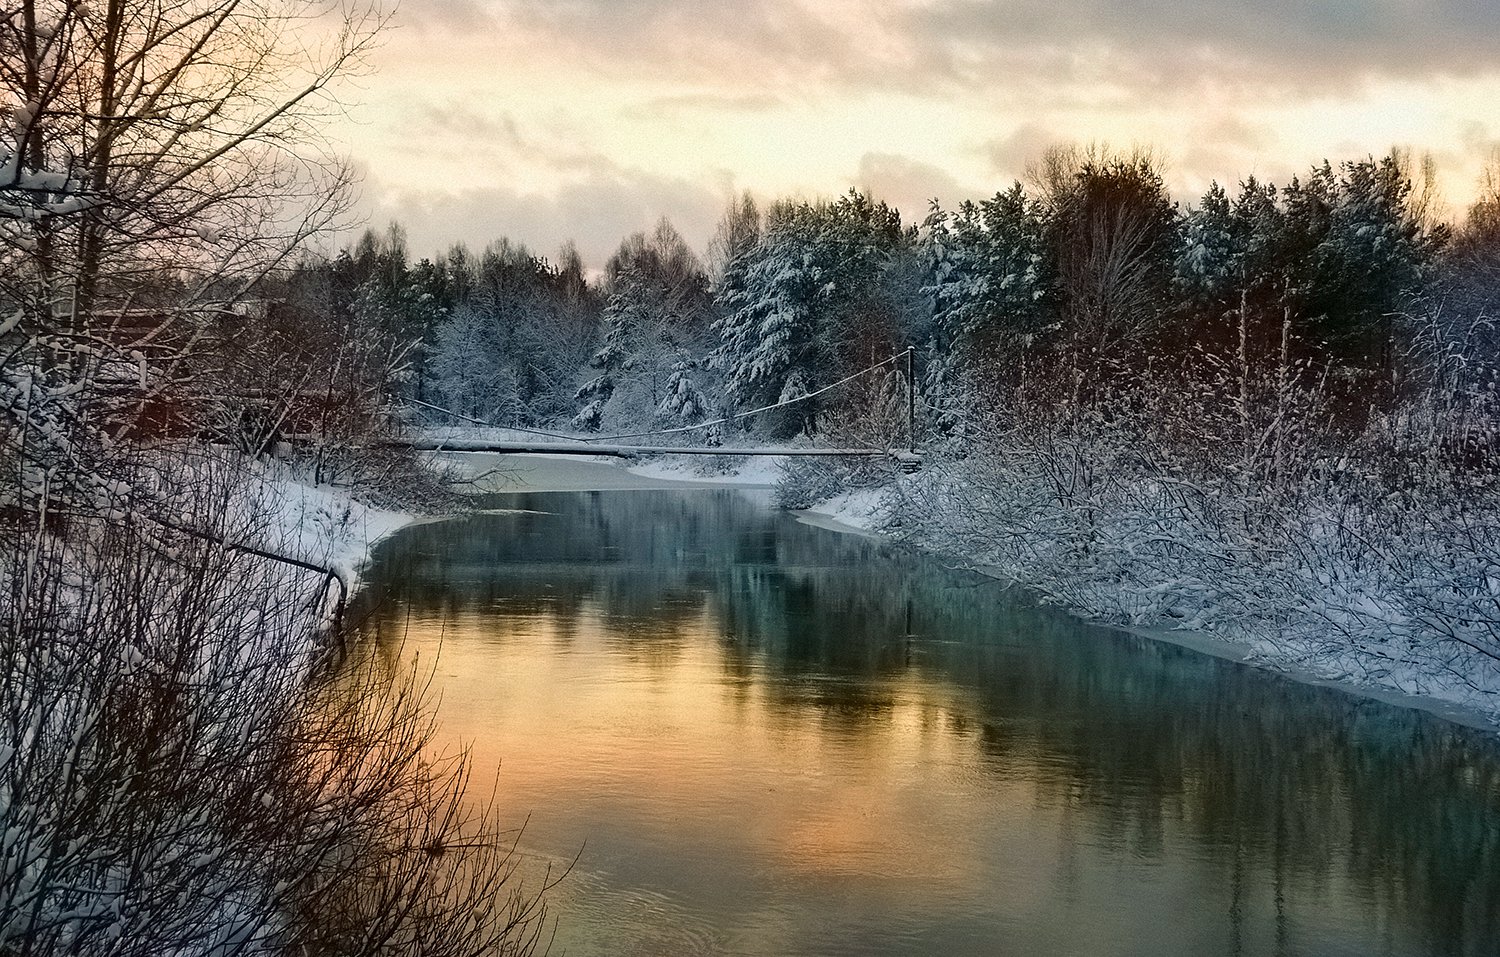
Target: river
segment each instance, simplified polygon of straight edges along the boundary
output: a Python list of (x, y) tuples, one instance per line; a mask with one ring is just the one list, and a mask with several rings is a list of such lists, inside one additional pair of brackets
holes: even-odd
[(1081, 623), (990, 580), (886, 543), (811, 527), (738, 491), (527, 492), (493, 499), (504, 511), (409, 528), (380, 546), (369, 574), (370, 594), (386, 598), (368, 624), (365, 662), (415, 657), (434, 666), (444, 739), (473, 746), (477, 782), (497, 775), (503, 815), (526, 828), (519, 845), (531, 863), (579, 861), (551, 900), (559, 921), (554, 953), (593, 954), (1486, 955), (1500, 954), (1500, 747), (1495, 736), (1421, 712), (1304, 684), (1169, 644)]

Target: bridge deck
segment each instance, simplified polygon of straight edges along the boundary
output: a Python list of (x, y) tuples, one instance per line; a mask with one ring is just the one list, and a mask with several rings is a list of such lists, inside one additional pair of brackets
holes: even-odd
[(512, 454), (600, 455), (625, 458), (653, 454), (729, 455), (742, 456), (847, 456), (870, 457), (885, 456), (892, 453), (879, 449), (824, 449), (801, 447), (692, 447), (598, 444), (583, 442), (500, 441), (484, 439), (436, 439), (415, 437), (391, 442), (421, 451), (474, 452)]

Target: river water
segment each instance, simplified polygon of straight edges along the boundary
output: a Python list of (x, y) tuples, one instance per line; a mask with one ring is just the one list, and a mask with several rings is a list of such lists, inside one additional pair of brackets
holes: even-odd
[(1426, 714), (1291, 681), (1171, 645), (1082, 624), (983, 578), (889, 544), (816, 529), (734, 491), (519, 493), (494, 500), (511, 511), (409, 528), (379, 548), (370, 593), (387, 597), (369, 624), (371, 660), (414, 655), (434, 666), (443, 736), (473, 747), (477, 782), (497, 773), (503, 814), (526, 827), (520, 845), (531, 866), (579, 860), (551, 901), (559, 922), (553, 953), (593, 954), (1500, 955), (1500, 750), (1494, 737)]

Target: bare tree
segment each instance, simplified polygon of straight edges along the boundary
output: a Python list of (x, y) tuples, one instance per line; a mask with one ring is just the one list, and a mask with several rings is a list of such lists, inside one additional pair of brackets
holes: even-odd
[(180, 384), (192, 358), (210, 355), (212, 317), (243, 314), (255, 285), (311, 237), (337, 223), (348, 208), (350, 174), (320, 134), (320, 120), (342, 108), (332, 92), (336, 79), (358, 69), (384, 18), (377, 8), (312, 0), (100, 0), (24, 0), (0, 12), (0, 86), (8, 102), (8, 128), (0, 142), (0, 304), (15, 318), (9, 340), (26, 343), (25, 362), (62, 375), (71, 384), (133, 385), (137, 403)]
[[(526, 953), (542, 930), (540, 897), (508, 893), (514, 860), (492, 820), (468, 803), (463, 756), (435, 764), (420, 681), (328, 682), (313, 634), (323, 616), (329, 575), (306, 579), (311, 562), (274, 559), (290, 545), (262, 539), (277, 510), (252, 499), (243, 455), (213, 455), (191, 441), (169, 450), (124, 441), (115, 388), (133, 385), (137, 411), (157, 392), (192, 393), (182, 374), (215, 372), (214, 321), (254, 315), (253, 287), (344, 209), (346, 174), (316, 133), (336, 77), (357, 65), (382, 19), (377, 10), (298, 0), (25, 0), (0, 10), (0, 83), (10, 98), (0, 145), (0, 494), (0, 708), (0, 949), (5, 954)], [(338, 352), (359, 379), (368, 356)]]
[(760, 210), (751, 193), (746, 191), (728, 204), (709, 245), (707, 269), (715, 283), (722, 283), (733, 261), (755, 245), (760, 237), (763, 225)]
[(1158, 159), (1147, 150), (1117, 155), (1104, 146), (1053, 149), (1030, 174), (1041, 194), (1056, 262), (1060, 311), (1071, 356), (1087, 376), (1119, 362), (1151, 334), (1163, 313), (1174, 241), (1175, 212), (1165, 192)]

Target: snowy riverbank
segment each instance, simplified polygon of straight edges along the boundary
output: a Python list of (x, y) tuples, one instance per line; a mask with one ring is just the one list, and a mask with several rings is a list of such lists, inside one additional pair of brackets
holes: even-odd
[(283, 468), (273, 467), (255, 470), (244, 486), (242, 507), (265, 520), (258, 545), (271, 552), (330, 569), (339, 577), (351, 594), (358, 585), (359, 575), (376, 543), (394, 532), (425, 519), (414, 512), (378, 508), (358, 499), (353, 488), (329, 485), (314, 485), (298, 473)]
[(1491, 560), (1463, 543), (1487, 538), (1490, 515), (1414, 505), (1415, 492), (1381, 498), (1353, 482), (1326, 495), (1247, 496), (1169, 476), (1135, 476), (1122, 468), (1094, 486), (1060, 497), (1053, 476), (1018, 453), (952, 461), (932, 456), (921, 473), (890, 482), (867, 521), (856, 512), (844, 520), (880, 528), (920, 547), (951, 555), (1087, 620), (1256, 665), (1307, 682), (1337, 687), (1492, 729), (1500, 726), (1500, 664), (1485, 648), (1485, 615), (1470, 613), (1493, 605), (1500, 582), (1472, 572)]
[[(1413, 694), (1367, 682), (1352, 680), (1347, 674), (1332, 678), (1316, 661), (1297, 663), (1275, 655), (1275, 645), (1228, 639), (1208, 632), (1186, 628), (1152, 627), (1116, 622), (1103, 622), (1110, 627), (1219, 658), (1275, 672), (1300, 683), (1337, 689), (1347, 693), (1401, 707), (1416, 708), (1461, 725), (1492, 732), (1500, 731), (1500, 701), (1473, 694), (1451, 697), (1429, 694)], [(890, 539), (887, 498), (893, 491), (892, 487), (857, 490), (838, 495), (800, 513), (799, 521), (841, 533)], [(1016, 586), (1016, 577), (1004, 569), (975, 562), (970, 556), (954, 555), (932, 548), (923, 548), (1009, 586)], [(1091, 620), (1077, 609), (1053, 602), (1081, 619)], [(1037, 601), (1047, 602), (1047, 596), (1038, 594)]]

